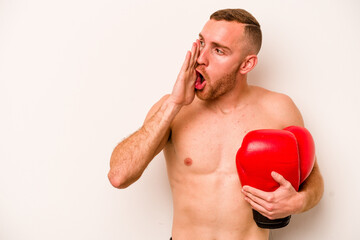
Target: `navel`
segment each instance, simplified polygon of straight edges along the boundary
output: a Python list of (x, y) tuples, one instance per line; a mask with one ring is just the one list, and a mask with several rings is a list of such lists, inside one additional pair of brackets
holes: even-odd
[(193, 161), (192, 160), (191, 158), (185, 158), (184, 163), (186, 166), (191, 166)]

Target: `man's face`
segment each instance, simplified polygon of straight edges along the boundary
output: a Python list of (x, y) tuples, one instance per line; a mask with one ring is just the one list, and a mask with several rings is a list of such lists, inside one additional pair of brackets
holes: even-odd
[(201, 99), (205, 100), (210, 99), (214, 99), (230, 91), (235, 85), (240, 74), (238, 71), (242, 62), (246, 56), (246, 43), (244, 35), (244, 25), (240, 23), (223, 21), (209, 20), (205, 25), (199, 36), (201, 47), (200, 55), (197, 61), (199, 65), (196, 69), (202, 78), (206, 83), (204, 87), (196, 90), (196, 95)]

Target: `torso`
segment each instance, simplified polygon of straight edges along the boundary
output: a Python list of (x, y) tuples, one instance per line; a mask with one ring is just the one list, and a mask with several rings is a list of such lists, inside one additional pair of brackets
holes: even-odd
[[(254, 97), (248, 103), (235, 111), (227, 114), (219, 114), (207, 106), (205, 102), (197, 99), (190, 105), (183, 108), (176, 117), (172, 124), (171, 131), (171, 137), (164, 149), (164, 154), (166, 159), (169, 179), (172, 191), (174, 205), (173, 240), (192, 239), (230, 240), (251, 239), (268, 239), (269, 231), (258, 228), (252, 218), (252, 211), (250, 205), (245, 201), (241, 191), (241, 184), (236, 170), (235, 157), (238, 150), (246, 133), (254, 129), (272, 128), (279, 129), (285, 126), (275, 119), (276, 110), (270, 109), (267, 104), (263, 104), (263, 100)], [(262, 96), (268, 94), (265, 89), (254, 88), (253, 90)]]

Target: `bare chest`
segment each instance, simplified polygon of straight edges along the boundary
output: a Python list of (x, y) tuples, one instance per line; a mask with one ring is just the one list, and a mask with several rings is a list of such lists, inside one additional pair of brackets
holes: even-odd
[(210, 174), (214, 172), (228, 174), (236, 174), (235, 162), (235, 158), (237, 151), (240, 147), (243, 139), (247, 132), (255, 129), (268, 128), (277, 128), (277, 124), (273, 121), (271, 117), (259, 111), (253, 109), (250, 111), (242, 111), (235, 114), (225, 115), (221, 116), (211, 113), (194, 114), (194, 112), (184, 113), (178, 117), (174, 123), (172, 130), (171, 140), (165, 148), (165, 155), (170, 166), (177, 166), (176, 169), (181, 169), (195, 173), (202, 174)]

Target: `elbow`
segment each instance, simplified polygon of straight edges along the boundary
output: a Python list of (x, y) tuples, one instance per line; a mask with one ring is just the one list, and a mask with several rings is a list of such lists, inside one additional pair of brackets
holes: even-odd
[(115, 172), (112, 170), (110, 170), (108, 174), (108, 178), (112, 186), (119, 189), (124, 189), (126, 188), (131, 184), (127, 183), (126, 179), (124, 175), (119, 173), (120, 172)]
[(124, 189), (126, 188), (136, 181), (140, 176), (135, 178), (128, 177), (126, 174), (119, 171), (110, 170), (108, 174), (108, 178), (112, 186), (119, 189)]

